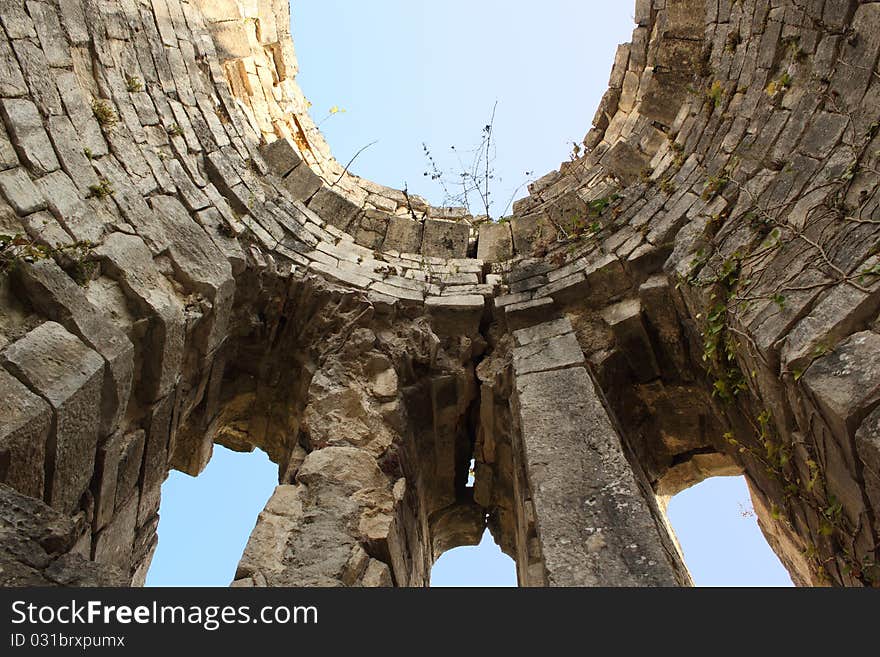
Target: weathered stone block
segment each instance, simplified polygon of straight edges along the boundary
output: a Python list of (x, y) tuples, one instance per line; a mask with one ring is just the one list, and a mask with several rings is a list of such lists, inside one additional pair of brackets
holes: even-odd
[(589, 263), (584, 271), (589, 289), (589, 296), (587, 300), (590, 304), (601, 305), (625, 293), (632, 285), (620, 260), (610, 253)]
[(653, 349), (642, 319), (641, 305), (638, 299), (631, 299), (616, 304), (603, 311), (603, 318), (613, 331), (616, 340), (626, 357), (637, 380), (643, 383), (659, 377), (660, 371), (655, 358)]
[[(880, 279), (870, 280), (867, 276), (858, 287), (844, 283), (833, 288), (816, 306), (811, 312), (794, 326), (785, 338), (781, 350), (781, 358), (787, 370), (795, 373), (802, 372), (814, 358), (875, 316), (880, 308)], [(877, 259), (870, 259), (862, 269), (866, 271), (877, 264)]]
[(44, 473), (47, 441), (53, 418), (51, 408), (43, 399), (33, 394), (20, 382), (4, 370), (0, 369), (0, 417), (4, 418), (0, 426), (0, 481), (28, 496), (43, 499), (44, 493)]
[(572, 332), (531, 343), (514, 349), (514, 366), (518, 375), (522, 375), (574, 366), (584, 363), (584, 356), (576, 337)]
[(219, 250), (176, 198), (165, 196), (157, 196), (150, 199), (157, 221), (154, 231), (150, 231), (150, 239), (156, 244), (164, 244), (175, 267), (175, 275), (191, 290), (203, 294), (212, 302), (212, 313), (206, 322), (209, 328), (200, 347), (203, 353), (210, 354), (226, 336), (235, 287), (230, 264), (223, 253)]
[(173, 434), (172, 417), (175, 396), (171, 394), (155, 404), (150, 415), (145, 442), (142, 468), (139, 485), (141, 489), (137, 525), (142, 526), (158, 511), (161, 493), (161, 486), (167, 477), (168, 467), (168, 450), (170, 439)]
[(813, 362), (803, 375), (802, 381), (817, 403), (822, 414), (840, 443), (848, 442), (871, 408), (880, 398), (880, 335), (866, 330), (851, 336), (838, 345), (833, 352)]
[(880, 407), (877, 407), (865, 420), (856, 433), (855, 440), (856, 450), (863, 469), (866, 494), (874, 509), (880, 508)]
[(104, 373), (100, 435), (109, 435), (119, 423), (127, 407), (132, 383), (134, 348), (128, 337), (89, 302), (81, 288), (51, 260), (44, 260), (18, 269), (18, 278), (32, 303), (43, 315), (61, 324), (102, 356), (107, 364)]
[(150, 319), (145, 352), (149, 357), (144, 359), (139, 392), (148, 403), (166, 395), (175, 384), (182, 365), (185, 334), (183, 305), (168, 281), (160, 273), (154, 263), (149, 250), (139, 237), (113, 232), (95, 252), (101, 257), (108, 272), (115, 278), (136, 307)]
[(387, 564), (372, 558), (368, 564), (361, 580), (360, 585), (366, 587), (389, 587), (393, 586), (393, 580), (391, 572)]
[(383, 245), (389, 223), (393, 216), (385, 212), (372, 209), (367, 209), (360, 216), (358, 224), (354, 234), (355, 242), (360, 245), (372, 250), (379, 250)]
[(676, 312), (671, 292), (671, 288), (667, 276), (663, 274), (656, 274), (639, 287), (639, 297), (642, 309), (661, 346), (658, 358), (661, 369), (669, 367), (674, 368), (678, 375), (686, 380), (689, 378), (687, 359), (683, 345), (680, 321)]
[(283, 185), (290, 193), (294, 201), (300, 201), (305, 202), (309, 201), (322, 186), (323, 182), (306, 162), (301, 165), (296, 167), (284, 178)]
[(83, 241), (98, 242), (103, 237), (104, 227), (99, 213), (83, 199), (79, 190), (67, 174), (59, 170), (37, 180), (36, 184), (42, 195), (46, 200), (48, 208), (61, 224), (76, 240)]
[(539, 245), (548, 244), (556, 239), (556, 230), (543, 214), (535, 214), (522, 217), (513, 217), (510, 221), (510, 226), (515, 252), (518, 255), (527, 257), (532, 255)]
[(514, 255), (513, 238), (509, 221), (495, 223), (487, 222), (480, 225), (478, 243), (477, 258), (488, 263), (495, 263), (511, 259)]
[(551, 297), (516, 303), (504, 306), (506, 324), (510, 330), (517, 330), (535, 324), (552, 317), (558, 314), (558, 310), (554, 301)]
[(325, 221), (341, 230), (345, 231), (362, 210), (362, 204), (358, 204), (341, 189), (332, 189), (328, 187), (321, 187), (308, 202), (308, 207)]
[(0, 191), (15, 211), (22, 216), (46, 209), (48, 203), (23, 169), (17, 167), (0, 173)]
[(607, 169), (625, 184), (631, 184), (636, 181), (648, 165), (649, 161), (637, 148), (624, 141), (619, 141), (606, 153), (601, 162)]
[(581, 367), (517, 376), (515, 406), (520, 419), (526, 469), (540, 528), (540, 546), (549, 586), (635, 586), (658, 585), (673, 586), (688, 579), (684, 566), (670, 562), (669, 539), (661, 536), (650, 505), (643, 497), (613, 424), (586, 369)]
[(71, 513), (79, 507), (81, 497), (89, 485), (94, 468), (100, 418), (95, 409), (100, 408), (104, 360), (56, 322), (46, 322), (6, 349), (0, 357), (4, 365), (31, 389), (49, 402), (55, 413), (54, 452), (48, 454), (51, 473), (47, 486), (47, 499), (52, 506), (66, 513)]
[(252, 54), (244, 21), (244, 19), (210, 23), (210, 30), (217, 50), (217, 54), (221, 61), (247, 57)]
[(95, 477), (96, 484), (94, 489), (95, 501), (95, 507), (93, 523), (95, 530), (100, 530), (113, 518), (116, 504), (116, 491), (118, 475), (118, 468), (123, 446), (124, 437), (122, 432), (117, 432), (105, 439), (98, 449), (96, 458)]
[(469, 230), (468, 224), (429, 219), (424, 222), (424, 234), (421, 249), (421, 253), (427, 256), (450, 258), (465, 258), (467, 254)]
[(480, 295), (463, 295), (465, 296), (430, 297), (426, 300), (425, 304), (435, 330), (440, 336), (454, 336), (461, 335), (474, 336), (478, 334), (486, 300)]
[(352, 493), (360, 489), (386, 486), (386, 481), (374, 458), (366, 451), (351, 447), (329, 447), (312, 452), (306, 457), (297, 474), (297, 481), (308, 485), (325, 484), (339, 485)]
[(513, 336), (518, 346), (525, 346), (539, 341), (543, 341), (573, 332), (573, 328), (571, 322), (566, 318), (562, 318), (537, 324), (533, 326), (513, 331)]
[(22, 161), (27, 164), (35, 174), (42, 175), (57, 170), (60, 165), (51, 142), (44, 128), (40, 114), (35, 104), (28, 100), (20, 99), (2, 99), (0, 103), (0, 111), (6, 124), (11, 140)]
[(303, 161), (299, 151), (292, 141), (286, 138), (282, 138), (264, 146), (260, 150), (261, 154), (272, 172), (283, 178), (287, 176), (297, 167), (304, 162)]
[(142, 429), (125, 434), (123, 441), (117, 472), (116, 497), (117, 507), (135, 491), (140, 477), (145, 445), (145, 433)]
[(101, 564), (108, 564), (116, 566), (128, 572), (131, 566), (132, 547), (134, 542), (138, 507), (138, 497), (135, 493), (119, 507), (112, 521), (96, 535), (93, 550), (93, 560)]

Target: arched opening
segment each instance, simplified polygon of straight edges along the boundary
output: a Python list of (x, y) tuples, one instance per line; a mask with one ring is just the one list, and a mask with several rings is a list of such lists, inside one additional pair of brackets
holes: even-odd
[(202, 474), (195, 478), (173, 469), (163, 485), (158, 530), (159, 541), (146, 581), (146, 586), (228, 586), (234, 577), (237, 564), (259, 513), (274, 489), (277, 478), (277, 468), (261, 450), (255, 450), (249, 453), (238, 453), (216, 444), (212, 459)]
[(450, 550), (443, 554), (434, 565), (431, 572), (431, 587), (441, 587), (517, 587), (516, 565), (513, 559), (503, 553), (492, 537), (490, 532), (486, 529), (478, 546), (461, 547)]
[(711, 477), (677, 494), (668, 501), (667, 517), (675, 532), (687, 566), (696, 586), (792, 586), (791, 578), (761, 532), (744, 476), (730, 477)]

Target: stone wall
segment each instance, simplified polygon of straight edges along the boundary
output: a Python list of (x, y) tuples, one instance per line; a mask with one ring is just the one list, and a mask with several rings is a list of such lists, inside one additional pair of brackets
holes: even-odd
[[(504, 221), (492, 222), (360, 179), (332, 158), (297, 85), (288, 5), (281, 0), (7, 0), (0, 9), (0, 233), (4, 234), (0, 311), (0, 580), (5, 584), (143, 583), (155, 547), (161, 485), (171, 467), (196, 477), (209, 462), (215, 442), (240, 451), (263, 449), (279, 467), (279, 486), (258, 519), (235, 576), (235, 585), (424, 585), (443, 550), (478, 542), (485, 526), (516, 563), (521, 585), (671, 585), (691, 582), (662, 511), (669, 496), (710, 476), (746, 473), (764, 534), (799, 584), (876, 585), (880, 498), (880, 287), (878, 209), (880, 3), (851, 0), (637, 0), (633, 41), (619, 49), (608, 88), (580, 155), (537, 181)], [(475, 486), (467, 486), (470, 459), (475, 461)]]

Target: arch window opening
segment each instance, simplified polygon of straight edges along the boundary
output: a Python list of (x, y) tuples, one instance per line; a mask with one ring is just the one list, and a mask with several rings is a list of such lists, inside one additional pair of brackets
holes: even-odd
[(259, 514), (274, 490), (278, 476), (277, 466), (260, 449), (247, 453), (236, 452), (215, 444), (213, 457), (202, 474), (195, 478), (172, 469), (162, 488), (158, 529), (159, 542), (145, 584), (152, 587), (177, 586), (199, 586), (226, 587), (233, 581), (237, 565)]
[(432, 569), (430, 585), (435, 588), (450, 587), (517, 587), (516, 566), (514, 560), (502, 552), (487, 529), (484, 533), (479, 545), (455, 548), (444, 553), (437, 561)]
[(731, 477), (712, 477), (670, 498), (667, 509), (667, 516), (681, 547), (685, 561), (696, 586), (709, 587), (733, 587), (754, 586), (793, 587), (789, 574), (767, 542), (759, 526), (744, 476)]

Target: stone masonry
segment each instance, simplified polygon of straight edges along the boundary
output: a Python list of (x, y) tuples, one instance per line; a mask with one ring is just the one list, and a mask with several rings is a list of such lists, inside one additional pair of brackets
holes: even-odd
[(633, 41), (619, 48), (606, 93), (579, 154), (535, 182), (507, 219), (491, 221), (359, 178), (332, 158), (299, 87), (286, 0), (2, 0), (0, 21), (0, 585), (142, 585), (156, 546), (161, 485), (171, 468), (197, 477), (219, 444), (238, 451), (264, 450), (278, 466), (278, 486), (259, 517), (235, 573), (233, 586), (427, 586), (434, 561), (447, 549), (477, 543), (485, 528), (516, 562), (521, 586), (670, 586), (691, 584), (664, 512), (670, 496), (710, 476), (745, 474), (766, 539), (799, 585), (878, 586), (880, 572), (880, 2), (860, 0), (636, 0)]

